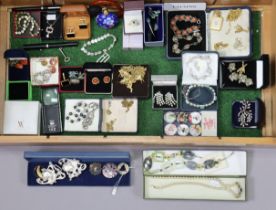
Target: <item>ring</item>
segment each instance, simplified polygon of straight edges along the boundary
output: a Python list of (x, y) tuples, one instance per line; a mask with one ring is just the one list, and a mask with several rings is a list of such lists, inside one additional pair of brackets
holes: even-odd
[(100, 82), (99, 78), (97, 77), (93, 77), (91, 81), (93, 85), (98, 85)]
[(140, 24), (139, 20), (135, 19), (134, 19), (130, 21), (129, 21), (128, 25), (135, 26), (139, 26)]

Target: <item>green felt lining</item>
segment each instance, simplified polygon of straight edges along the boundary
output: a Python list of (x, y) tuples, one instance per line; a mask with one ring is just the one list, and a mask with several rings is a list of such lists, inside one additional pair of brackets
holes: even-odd
[[(111, 64), (146, 64), (150, 66), (151, 72), (153, 74), (177, 74), (180, 82), (182, 72), (180, 60), (176, 61), (169, 61), (166, 57), (165, 47), (146, 48), (142, 51), (126, 51), (122, 50), (122, 22), (116, 28), (109, 30), (99, 28), (93, 20), (92, 23), (92, 27), (93, 39), (106, 33), (111, 33), (115, 35), (118, 40), (114, 47), (110, 52), (111, 59), (110, 60)], [(248, 90), (244, 91), (230, 90), (220, 90), (218, 96), (219, 100), (218, 123), (218, 136), (243, 136), (254, 137), (261, 136), (261, 129), (233, 129), (231, 123), (231, 105), (234, 100), (245, 99), (254, 99), (261, 96), (261, 92), (258, 90)], [(162, 135), (163, 131), (162, 127), (163, 123), (163, 111), (152, 111), (152, 103), (151, 99), (139, 100), (139, 131), (136, 135), (146, 135), (150, 136), (155, 135)], [(63, 58), (57, 49), (53, 49), (41, 51), (29, 51), (30, 56), (59, 56), (61, 66), (80, 66), (87, 62), (95, 62), (97, 58), (88, 57), (79, 50), (85, 41), (81, 41), (79, 47), (63, 49), (66, 54), (71, 57), (71, 61), (65, 65), (63, 61)], [(254, 58), (258, 58), (261, 54), (260, 50), (261, 24), (261, 12), (253, 12), (253, 25), (254, 35), (253, 46)], [(111, 96), (103, 95), (88, 95), (80, 93), (62, 93), (60, 98), (61, 98), (62, 115), (63, 115), (64, 101), (68, 98), (111, 98)], [(36, 43), (41, 42), (40, 39), (15, 39), (11, 36), (10, 40), (12, 48), (19, 48), (26, 44)], [(93, 45), (93, 50), (101, 49), (109, 46), (111, 40), (107, 40), (99, 43), (94, 47)], [(41, 90), (37, 87), (33, 87), (33, 100), (41, 100)], [(102, 135), (99, 133), (65, 133), (62, 135)]]

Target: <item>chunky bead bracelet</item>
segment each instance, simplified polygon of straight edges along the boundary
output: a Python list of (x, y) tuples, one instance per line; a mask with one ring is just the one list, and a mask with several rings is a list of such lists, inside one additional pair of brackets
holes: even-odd
[[(217, 99), (216, 93), (214, 89), (210, 86), (206, 85), (190, 85), (187, 90), (188, 91), (184, 92), (185, 100), (186, 104), (188, 104), (188, 105), (196, 108), (205, 109), (205, 108), (210, 106), (214, 104)], [(212, 94), (213, 95), (213, 99), (208, 103), (204, 104), (200, 104), (194, 103), (190, 101), (191, 98), (189, 96), (191, 92), (194, 88), (204, 88), (209, 90)]]

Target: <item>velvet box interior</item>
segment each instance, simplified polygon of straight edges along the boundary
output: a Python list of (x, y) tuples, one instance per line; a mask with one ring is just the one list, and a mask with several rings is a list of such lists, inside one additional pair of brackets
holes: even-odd
[(163, 46), (164, 44), (164, 22), (163, 5), (161, 4), (147, 4), (145, 5), (144, 18), (144, 40), (145, 46)]
[[(28, 162), (28, 168), (27, 172), (28, 174), (28, 178), (27, 182), (29, 186), (41, 186), (36, 181), (37, 178), (35, 170), (38, 165), (42, 168), (47, 168), (50, 161), (55, 165), (61, 158), (76, 159), (83, 163), (84, 163), (88, 166), (86, 168), (79, 177), (73, 178), (70, 182), (67, 176), (62, 180), (57, 180), (57, 183), (54, 184), (54, 186), (114, 186), (116, 182), (117, 182), (121, 175), (119, 174), (113, 178), (107, 178), (103, 176), (103, 174), (96, 175), (92, 175), (89, 170), (89, 165), (92, 163), (100, 163), (102, 166), (107, 163), (113, 163), (117, 165), (123, 162), (128, 164), (130, 167), (130, 154), (126, 152), (25, 152), (24, 157)], [(130, 172), (123, 176), (120, 182), (119, 186), (130, 186)]]
[[(62, 15), (58, 12), (60, 11), (45, 11), (41, 12), (41, 39), (44, 40), (57, 40), (62, 39), (62, 30), (63, 26), (62, 21)], [(51, 33), (47, 33), (47, 31), (49, 32)]]
[[(14, 11), (13, 14), (13, 34), (14, 38), (40, 38), (40, 20), (41, 12), (39, 11)], [(31, 32), (32, 25), (31, 21), (28, 21), (30, 17), (34, 22), (35, 22), (33, 30)], [(23, 32), (24, 24), (23, 23), (25, 19), (27, 23), (26, 28)], [(21, 34), (16, 34), (16, 32), (22, 32)]]
[[(217, 100), (218, 90), (217, 86), (208, 86), (211, 88), (215, 91), (215, 97), (213, 94), (208, 88), (197, 87), (192, 89), (189, 94), (189, 101), (195, 104), (199, 104), (202, 105), (206, 104), (210, 102), (216, 97), (216, 99), (213, 104), (204, 108), (204, 110), (217, 110), (218, 108), (218, 104)], [(182, 106), (183, 110), (188, 111), (196, 111), (203, 110), (203, 109), (196, 107), (190, 105), (186, 103), (186, 98), (185, 96), (188, 89), (190, 85), (185, 85), (183, 86), (182, 97)]]
[(85, 83), (84, 87), (85, 89), (85, 93), (90, 94), (108, 94), (112, 93), (112, 87), (113, 89), (112, 80), (112, 68), (111, 64), (107, 63), (87, 63), (84, 65), (85, 73)]
[(266, 86), (268, 82), (267, 76), (269, 70), (268, 59), (268, 55), (263, 55), (260, 59), (256, 60), (230, 61), (225, 60), (221, 61), (220, 72), (220, 88), (231, 89), (259, 89)]
[(249, 101), (246, 100), (242, 101), (234, 101), (232, 105), (232, 124), (234, 128), (258, 128), (262, 126), (264, 109), (264, 105), (259, 98), (255, 100)]
[(6, 95), (6, 99), (9, 100), (31, 100), (32, 98), (32, 87), (30, 82), (28, 81), (7, 81), (7, 87), (6, 91), (7, 91)]
[(26, 80), (30, 80), (30, 68), (28, 56), (27, 52), (23, 50), (19, 49), (10, 49), (6, 51), (5, 51), (4, 55), (5, 59), (8, 59), (8, 79), (11, 81)]
[[(167, 48), (166, 46), (167, 53), (167, 57), (170, 59), (179, 59), (181, 58), (181, 54), (184, 50), (184, 46), (190, 45), (190, 47), (185, 50), (187, 51), (205, 51), (206, 49), (206, 15), (205, 11), (171, 11), (167, 12)], [(199, 42), (198, 38), (193, 35), (191, 40), (187, 40), (184, 38), (178, 39), (178, 41), (176, 42), (173, 41), (173, 37), (175, 37), (175, 34), (171, 27), (171, 22), (174, 21), (175, 19), (175, 24), (178, 29), (183, 33), (183, 31), (188, 29), (191, 27), (199, 27), (199, 32), (202, 38), (203, 39)], [(175, 17), (180, 17), (184, 15), (186, 17), (190, 17), (195, 18), (201, 20), (197, 23), (191, 23), (190, 19), (189, 21), (180, 20)], [(178, 53), (174, 52), (173, 48), (176, 44), (178, 42), (178, 48), (182, 52)], [(197, 44), (193, 44), (197, 42), (199, 43)], [(192, 34), (194, 33), (189, 33)]]
[(82, 67), (61, 67), (59, 76), (60, 78), (59, 87), (59, 91), (62, 92), (83, 92), (84, 90), (84, 71)]
[[(114, 65), (113, 68), (113, 96), (116, 97), (128, 97), (147, 98), (149, 97), (150, 77), (150, 71), (148, 66), (146, 65)], [(131, 84), (127, 82), (130, 78), (131, 79), (135, 80), (135, 82)], [(124, 67), (130, 67), (125, 69), (124, 68)], [(131, 85), (128, 87), (126, 86)]]

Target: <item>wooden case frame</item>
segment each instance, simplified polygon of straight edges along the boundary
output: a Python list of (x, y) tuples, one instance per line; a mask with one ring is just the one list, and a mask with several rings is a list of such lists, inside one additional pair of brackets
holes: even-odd
[[(0, 145), (6, 145), (10, 144), (19, 145), (24, 145), (28, 144), (37, 145), (57, 144), (70, 145), (93, 144), (98, 145), (105, 145), (109, 144), (118, 145), (134, 144), (139, 145), (186, 145), (209, 146), (276, 146), (276, 96), (275, 71), (276, 67), (275, 63), (276, 45), (276, 18), (276, 0), (246, 0), (241, 2), (240, 0), (205, 0), (209, 5), (215, 7), (225, 6), (248, 5), (254, 10), (262, 11), (262, 53), (266, 53), (270, 55), (270, 83), (268, 88), (262, 90), (262, 100), (264, 101), (266, 109), (265, 116), (266, 121), (262, 133), (263, 137), (176, 137), (146, 136), (42, 136), (6, 136), (2, 134), (3, 130), (3, 114), (5, 95), (5, 90), (6, 76), (7, 62), (1, 55), (0, 60), (0, 84), (1, 88), (0, 93)], [(40, 5), (42, 0), (0, 0), (0, 38), (1, 42), (0, 49), (0, 55), (4, 53), (6, 49), (9, 49), (10, 25), (10, 16), (11, 8), (17, 6)], [(44, 4), (69, 4), (73, 3), (78, 4), (82, 3), (89, 4), (90, 0), (44, 0)], [(165, 2), (161, 0), (151, 0), (150, 2)], [(186, 0), (177, 0), (178, 1), (186, 2)], [(164, 0), (168, 2), (176, 0)]]

